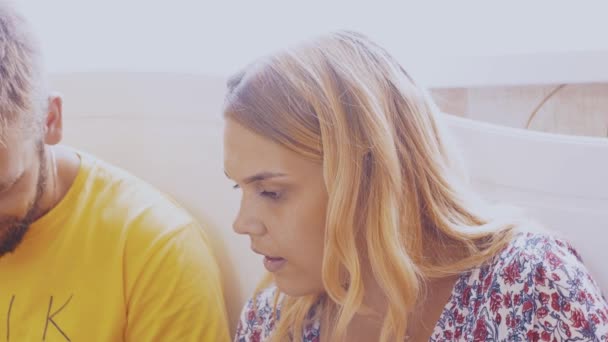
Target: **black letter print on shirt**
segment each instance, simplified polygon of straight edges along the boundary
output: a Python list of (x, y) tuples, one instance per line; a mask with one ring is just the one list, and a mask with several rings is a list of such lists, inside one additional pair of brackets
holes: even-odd
[(72, 294), (67, 301), (56, 311), (51, 314), (51, 311), (53, 303), (53, 296), (50, 297), (49, 307), (47, 313), (47, 317), (43, 335), (43, 341), (46, 341), (47, 327), (48, 329), (49, 322), (55, 326), (55, 327), (58, 331), (67, 341), (71, 341), (69, 337), (66, 334), (58, 325), (54, 320), (54, 317), (58, 314), (68, 305), (71, 300), (73, 296)]

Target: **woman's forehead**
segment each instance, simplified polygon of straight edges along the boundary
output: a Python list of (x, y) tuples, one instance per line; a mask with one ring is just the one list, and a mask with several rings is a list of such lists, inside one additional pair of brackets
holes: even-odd
[(254, 174), (266, 172), (279, 173), (292, 176), (307, 172), (314, 166), (319, 165), (271, 140), (261, 136), (247, 129), (241, 125), (229, 119), (226, 123), (224, 141), (224, 164), (225, 170), (231, 178), (236, 180), (248, 177)]

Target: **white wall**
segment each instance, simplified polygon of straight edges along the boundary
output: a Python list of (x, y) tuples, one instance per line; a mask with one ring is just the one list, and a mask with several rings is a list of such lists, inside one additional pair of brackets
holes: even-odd
[(524, 83), (578, 82), (608, 80), (608, 69), (604, 62), (608, 57), (607, 22), (604, 15), (608, 6), (602, 2), (584, 3), (541, 1), (530, 2), (518, 1), (501, 2), (459, 1), (455, 2), (419, 1), (400, 2), (311, 0), (304, 2), (254, 1), (218, 1), (182, 0), (167, 1), (123, 0), (87, 1), (79, 0), (19, 0), (20, 5), (43, 40), (51, 71), (115, 70), (180, 71), (226, 75), (259, 55), (314, 34), (340, 28), (359, 29), (389, 48), (416, 77), (429, 86), (451, 86)]

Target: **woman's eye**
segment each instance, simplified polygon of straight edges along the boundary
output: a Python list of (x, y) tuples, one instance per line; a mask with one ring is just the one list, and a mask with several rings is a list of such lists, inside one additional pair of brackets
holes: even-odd
[(276, 192), (266, 191), (261, 191), (260, 194), (261, 196), (274, 200), (276, 200), (280, 198), (280, 193)]

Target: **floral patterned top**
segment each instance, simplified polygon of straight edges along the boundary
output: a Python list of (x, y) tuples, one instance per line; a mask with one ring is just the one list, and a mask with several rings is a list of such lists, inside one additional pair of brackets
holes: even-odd
[[(608, 304), (599, 287), (591, 277), (574, 248), (565, 241), (539, 233), (519, 233), (505, 250), (483, 265), (461, 275), (456, 284), (430, 339), (431, 342), (448, 341), (608, 341)], [(261, 292), (256, 299), (256, 307), (253, 307), (253, 300), (249, 301), (243, 310), (235, 338), (236, 342), (258, 342), (267, 339), (275, 326), (273, 311), (274, 296), (277, 290), (273, 287)], [(303, 333), (303, 342), (320, 342), (320, 322), (313, 322), (305, 326)], [(280, 306), (277, 312), (280, 317)]]

